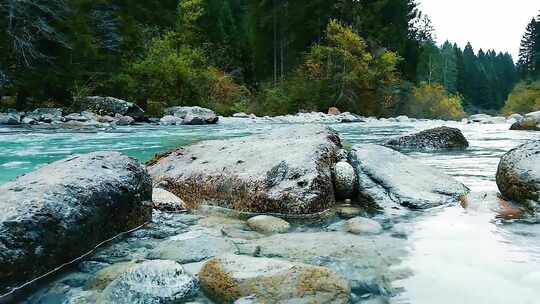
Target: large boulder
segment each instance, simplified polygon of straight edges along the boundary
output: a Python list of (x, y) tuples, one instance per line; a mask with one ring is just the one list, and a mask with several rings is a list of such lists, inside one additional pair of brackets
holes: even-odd
[(81, 103), (80, 110), (86, 110), (101, 115), (116, 116), (114, 115), (118, 114), (125, 116), (129, 116), (133, 118), (137, 121), (143, 120), (145, 112), (136, 104), (112, 97), (90, 96), (92, 97), (86, 97)]
[(540, 141), (531, 141), (508, 152), (501, 159), (498, 168), (496, 179), (499, 189), (504, 197), (515, 202), (537, 209), (540, 203)]
[(421, 163), (412, 158), (386, 147), (370, 144), (357, 145), (352, 149), (351, 159), (358, 175), (358, 185), (359, 201), (388, 209), (397, 209), (401, 206), (408, 207), (412, 209), (424, 209), (450, 203), (458, 202), (460, 198), (468, 193), (469, 189), (449, 176)]
[(172, 107), (165, 109), (165, 114), (171, 116), (182, 119), (182, 124), (189, 125), (196, 125), (213, 124), (217, 123), (219, 118), (217, 116), (212, 110), (196, 106), (192, 107)]
[(137, 161), (117, 152), (100, 152), (75, 156), (48, 165), (0, 186), (0, 290), (42, 274), (86, 252), (101, 242), (119, 233), (131, 229), (151, 219), (151, 208), (143, 202), (151, 200), (152, 185), (150, 177), (145, 169)]
[(20, 124), (21, 116), (15, 113), (0, 113), (0, 125), (15, 125)]
[(466, 149), (469, 145), (467, 140), (459, 129), (447, 127), (439, 127), (404, 136), (398, 138), (392, 139), (387, 142), (387, 145), (397, 148), (401, 148), (419, 150), (425, 150), (429, 151), (433, 150), (456, 149)]
[(519, 120), (513, 124), (512, 125), (510, 129), (513, 130), (527, 130), (540, 131), (540, 111), (536, 111), (538, 112), (534, 112), (526, 114), (521, 120)]
[(198, 284), (196, 279), (190, 275), (186, 273), (182, 266), (176, 262), (164, 260), (158, 260), (154, 261), (146, 261), (137, 266), (133, 267), (121, 275), (116, 279), (104, 290), (98, 303), (105, 304), (136, 304), (159, 303), (178, 303), (185, 299), (195, 295), (198, 290)]
[(251, 257), (227, 254), (213, 259), (206, 263), (199, 273), (201, 284), (205, 291), (220, 303), (232, 303), (239, 299), (251, 296), (254, 303), (349, 303), (350, 289), (348, 282), (327, 268), (275, 259)]
[(207, 141), (168, 153), (149, 166), (149, 171), (156, 184), (182, 198), (192, 208), (205, 204), (209, 204), (244, 211), (264, 213), (268, 212), (292, 214), (304, 214), (320, 212), (334, 205), (335, 201), (332, 171), (338, 159), (338, 155), (341, 145), (338, 135), (330, 129), (318, 125), (313, 126), (295, 126), (280, 128), (267, 133), (226, 140)]

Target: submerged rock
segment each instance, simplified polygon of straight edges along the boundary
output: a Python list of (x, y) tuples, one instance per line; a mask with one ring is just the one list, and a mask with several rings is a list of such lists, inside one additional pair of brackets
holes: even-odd
[(376, 221), (367, 218), (361, 217), (356, 217), (347, 221), (346, 224), (347, 231), (351, 233), (360, 235), (373, 234), (378, 234), (382, 232), (382, 226)]
[(104, 240), (119, 233), (135, 227), (149, 220), (151, 216), (151, 209), (142, 202), (151, 200), (151, 180), (146, 170), (135, 160), (116, 152), (98, 152), (73, 157), (53, 163), (0, 186), (0, 289), (47, 272), (53, 268), (86, 252)]
[(358, 186), (359, 200), (369, 204), (373, 204), (388, 209), (398, 208), (402, 206), (414, 209), (425, 209), (449, 203), (457, 203), (463, 195), (468, 193), (469, 189), (449, 176), (421, 163), (414, 159), (391, 149), (381, 146), (370, 144), (354, 146), (352, 153), (352, 163), (358, 175)]
[[(165, 109), (165, 115), (172, 116), (178, 118), (182, 120), (181, 124), (190, 125), (198, 125), (213, 124), (217, 123), (219, 119), (216, 114), (212, 110), (200, 107), (194, 106), (196, 107), (173, 107)], [(168, 118), (168, 121), (172, 121), (172, 119)], [(174, 124), (179, 124), (178, 122)]]
[(228, 254), (211, 260), (205, 264), (199, 273), (201, 284), (205, 291), (220, 303), (232, 303), (241, 298), (251, 297), (254, 303), (349, 303), (350, 289), (348, 282), (335, 273), (327, 268), (275, 259), (250, 257)]
[(183, 234), (160, 243), (159, 245), (148, 254), (147, 258), (154, 260), (159, 259), (173, 260), (182, 264), (199, 262), (225, 253), (236, 253), (237, 249), (232, 242), (221, 237), (217, 237), (204, 233), (190, 232), (192, 233)]
[(290, 224), (286, 221), (282, 219), (272, 216), (264, 215), (261, 215), (250, 218), (247, 222), (248, 226), (256, 231), (267, 234), (279, 233), (283, 233), (287, 232), (290, 228)]
[(155, 261), (146, 261), (138, 265), (133, 267), (113, 281), (103, 292), (101, 297), (97, 302), (104, 304), (142, 304), (177, 303), (185, 299), (194, 295), (198, 290), (198, 284), (196, 279), (189, 274), (185, 272), (181, 265), (173, 261), (161, 260)]
[(401, 258), (406, 255), (403, 240), (390, 237), (384, 234), (374, 235), (359, 235), (343, 232), (320, 232), (277, 234), (253, 241), (253, 252), (244, 252), (248, 254), (252, 254), (260, 257), (279, 258), (291, 261), (327, 267), (349, 281), (354, 292), (360, 295), (365, 294), (376, 294), (391, 295), (394, 291), (390, 282), (394, 274), (390, 267), (400, 262)]
[(387, 145), (398, 148), (406, 148), (431, 151), (431, 150), (454, 149), (466, 149), (469, 145), (467, 140), (459, 129), (446, 127), (437, 128), (426, 130), (410, 135), (403, 136), (389, 141), (388, 140)]
[(136, 104), (112, 97), (90, 96), (92, 97), (86, 97), (81, 103), (81, 110), (85, 110), (101, 115), (116, 116), (114, 115), (118, 114), (131, 117), (137, 121), (143, 120), (145, 112)]
[(207, 141), (173, 151), (161, 157), (148, 169), (155, 183), (182, 198), (189, 207), (196, 207), (207, 203), (236, 210), (263, 213), (307, 214), (322, 211), (334, 205), (335, 201), (332, 173), (341, 145), (338, 135), (330, 129), (320, 126), (292, 126), (277, 129), (265, 134), (258, 134), (247, 137), (224, 140)]
[(496, 179), (499, 189), (504, 197), (512, 201), (537, 209), (540, 203), (540, 141), (531, 141), (510, 151), (503, 156), (499, 164)]

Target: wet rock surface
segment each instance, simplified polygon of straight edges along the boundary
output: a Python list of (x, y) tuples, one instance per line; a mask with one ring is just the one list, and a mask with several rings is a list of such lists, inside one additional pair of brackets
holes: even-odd
[(434, 150), (457, 149), (466, 149), (469, 145), (467, 140), (459, 129), (446, 127), (437, 128), (426, 130), (410, 135), (403, 136), (389, 141), (385, 144), (398, 149), (403, 149), (426, 150), (430, 151)]
[(148, 168), (155, 183), (182, 198), (188, 206), (196, 207), (202, 204), (212, 204), (237, 210), (265, 213), (305, 214), (322, 211), (333, 205), (335, 200), (332, 171), (337, 159), (337, 154), (341, 146), (340, 140), (336, 133), (323, 126), (312, 125), (279, 128), (268, 133), (227, 140), (208, 141), (170, 152)]
[(198, 289), (198, 283), (196, 279), (189, 274), (187, 274), (181, 265), (173, 261), (161, 260), (156, 261), (145, 261), (140, 264), (133, 267), (121, 275), (106, 287), (97, 303), (110, 304), (130, 304), (177, 303), (196, 294)]
[(199, 274), (202, 286), (218, 303), (232, 303), (240, 298), (250, 297), (254, 303), (349, 303), (350, 289), (348, 282), (327, 268), (275, 259), (251, 257), (234, 255), (224, 255), (209, 261), (204, 265)]
[(151, 210), (143, 203), (151, 199), (151, 180), (146, 170), (135, 160), (116, 152), (98, 152), (73, 157), (53, 163), (13, 181), (0, 186), (0, 286), (2, 290), (8, 287), (44, 273), (61, 264), (88, 251), (103, 240), (148, 221), (151, 216)]
[(212, 110), (200, 107), (172, 107), (165, 110), (165, 117), (161, 121), (162, 124), (175, 124), (194, 125), (198, 125), (213, 124), (217, 123), (219, 119), (216, 114)]
[(510, 151), (503, 156), (500, 161), (496, 177), (497, 184), (503, 196), (510, 200), (538, 210), (540, 202), (540, 141), (531, 141)]
[(524, 117), (518, 120), (513, 124), (512, 125), (510, 129), (513, 130), (523, 130), (540, 131), (540, 111), (526, 114)]
[(379, 145), (368, 144), (354, 146), (351, 155), (351, 161), (358, 175), (358, 190), (359, 196), (358, 201), (379, 206), (386, 210), (407, 207), (413, 209), (424, 209), (451, 203), (458, 203), (461, 197), (469, 192), (468, 188), (447, 175), (423, 164), (419, 161), (391, 149)]
[(256, 216), (251, 218), (247, 221), (247, 225), (256, 231), (264, 234), (283, 233), (288, 232), (290, 228), (290, 224), (286, 221), (282, 219), (276, 217), (265, 215)]
[(101, 115), (116, 116), (114, 115), (118, 114), (131, 117), (135, 120), (139, 121), (144, 118), (144, 111), (140, 107), (133, 103), (112, 97), (90, 96), (92, 97), (86, 97), (82, 102), (79, 110), (84, 111), (89, 111)]

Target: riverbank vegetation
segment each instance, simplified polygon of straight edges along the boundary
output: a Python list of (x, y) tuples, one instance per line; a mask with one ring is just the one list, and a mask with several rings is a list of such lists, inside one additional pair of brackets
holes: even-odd
[(3, 108), (13, 107), (23, 110), (41, 106), (70, 106), (85, 95), (101, 95), (112, 96), (136, 102), (152, 115), (159, 115), (164, 107), (176, 105), (199, 105), (213, 109), (222, 115), (242, 111), (265, 115), (293, 113), (300, 111), (326, 111), (330, 106), (364, 115), (458, 118), (466, 112), (495, 112), (500, 110), (518, 78), (517, 69), (509, 53), (498, 53), (493, 50), (474, 50), (470, 44), (462, 50), (450, 41), (438, 46), (428, 17), (422, 14), (414, 0), (327, 1), (197, 0), (131, 1), (109, 0), (91, 1), (85, 0), (9, 1), (0, 7), (0, 52), (5, 55), (0, 58), (0, 93)]
[(504, 108), (504, 113), (526, 113), (536, 111), (540, 111), (540, 15), (532, 20), (528, 25), (522, 38), (518, 66), (520, 77), (520, 81), (515, 87), (509, 97)]

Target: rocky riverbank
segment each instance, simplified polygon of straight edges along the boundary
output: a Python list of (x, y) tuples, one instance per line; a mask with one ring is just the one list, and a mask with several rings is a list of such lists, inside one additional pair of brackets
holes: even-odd
[[(128, 230), (149, 219), (145, 210), (154, 205), (153, 217), (150, 223), (120, 239), (102, 246), (74, 265), (75, 269), (61, 273), (41, 284), (37, 292), (22, 297), (29, 303), (139, 303), (180, 301), (199, 303), (225, 302), (230, 303), (312, 302), (321, 303), (377, 303), (400, 292), (392, 282), (410, 275), (406, 269), (395, 268), (406, 253), (405, 242), (408, 231), (400, 224), (414, 214), (442, 205), (455, 205), (467, 200), (468, 188), (448, 175), (400, 153), (382, 146), (362, 144), (345, 149), (341, 138), (332, 130), (322, 126), (283, 126), (265, 134), (229, 140), (208, 141), (175, 150), (156, 159), (146, 168), (120, 154), (86, 155), (52, 164), (0, 187), (0, 197), (14, 197), (10, 204), (0, 203), (5, 210), (13, 210), (19, 201), (29, 200), (14, 213), (6, 212), (0, 227), (33, 236), (42, 229), (37, 225), (24, 226), (13, 219), (24, 213), (31, 223), (44, 223), (56, 244), (84, 239), (84, 243), (69, 251), (73, 256), (60, 255), (45, 239), (28, 237), (27, 243), (1, 239), (0, 244), (16, 254), (29, 247), (32, 258), (14, 261), (20, 269), (30, 269), (13, 278), (6, 290), (82, 253), (119, 232)], [(525, 145), (503, 159), (504, 168), (527, 169), (534, 160), (535, 145)], [(535, 179), (521, 180), (510, 177), (520, 188), (534, 189), (539, 183)], [(421, 141), (417, 148), (421, 150), (432, 137), (430, 146), (439, 146), (447, 137), (433, 136)], [(503, 195), (510, 200), (518, 200), (504, 189), (503, 183), (499, 183)], [(79, 216), (73, 223), (56, 214)], [(533, 189), (526, 199), (529, 204), (537, 198)], [(136, 208), (138, 216), (122, 216), (133, 213), (130, 208)], [(100, 213), (117, 218), (99, 217)], [(506, 176), (524, 176), (518, 172)], [(0, 255), (7, 258), (18, 255)]]

